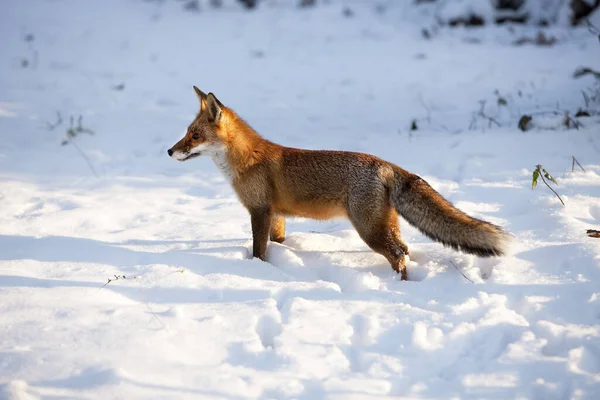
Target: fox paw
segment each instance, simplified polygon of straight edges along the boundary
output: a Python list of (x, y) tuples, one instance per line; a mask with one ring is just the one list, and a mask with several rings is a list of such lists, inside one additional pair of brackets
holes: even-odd
[(406, 266), (402, 266), (398, 272), (401, 276), (401, 280), (404, 281), (408, 280), (407, 279), (407, 270)]
[(401, 248), (405, 255), (409, 255), (409, 249), (406, 243), (405, 242), (401, 242), (400, 244), (400, 248)]
[(401, 275), (401, 280), (407, 280), (406, 258), (403, 256), (397, 263), (392, 265), (392, 267), (397, 273)]

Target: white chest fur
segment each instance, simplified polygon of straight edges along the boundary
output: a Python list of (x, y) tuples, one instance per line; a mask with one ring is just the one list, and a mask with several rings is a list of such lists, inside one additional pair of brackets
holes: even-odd
[(214, 162), (217, 167), (230, 182), (232, 179), (232, 171), (227, 158), (225, 150), (220, 150), (212, 153), (211, 155)]

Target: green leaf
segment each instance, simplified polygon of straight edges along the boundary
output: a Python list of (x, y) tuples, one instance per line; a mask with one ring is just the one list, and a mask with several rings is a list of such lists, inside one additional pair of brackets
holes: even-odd
[(539, 175), (539, 169), (535, 169), (537, 170), (534, 170), (532, 178), (532, 190), (537, 186), (537, 182)]
[(545, 178), (551, 181), (555, 184), (558, 185), (557, 181), (544, 169), (543, 170)]

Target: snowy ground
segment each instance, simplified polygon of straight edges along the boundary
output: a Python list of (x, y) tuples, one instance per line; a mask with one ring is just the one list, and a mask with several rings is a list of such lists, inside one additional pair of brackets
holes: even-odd
[[(535, 111), (576, 110), (584, 104), (581, 91), (594, 85), (591, 77), (572, 80), (572, 70), (581, 65), (600, 67), (600, 45), (586, 30), (548, 29), (559, 41), (554, 47), (513, 46), (512, 41), (537, 33), (530, 28), (441, 31), (427, 41), (420, 35), (426, 19), (393, 8), (381, 15), (368, 6), (355, 6), (352, 19), (342, 16), (340, 1), (313, 11), (282, 5), (248, 13), (231, 6), (219, 11), (185, 12), (178, 2), (39, 0), (24, 2), (1, 0), (0, 21), (0, 396), (11, 399), (175, 399), (198, 398), (274, 399), (463, 398), (591, 399), (600, 397), (600, 239), (587, 238), (584, 229), (600, 229), (600, 124), (597, 118), (581, 118), (581, 129), (537, 129), (524, 133), (516, 128), (520, 115)], [(249, 259), (250, 228), (248, 215), (209, 159), (179, 163), (168, 158), (165, 151), (181, 137), (198, 107), (191, 85), (214, 92), (270, 140), (297, 147), (357, 150), (374, 154), (421, 175), (464, 211), (504, 226), (517, 237), (513, 255), (500, 259), (479, 259), (442, 248), (403, 222), (403, 234), (410, 247), (409, 282), (401, 282), (383, 258), (369, 250), (346, 221), (289, 221), (287, 241), (269, 246), (267, 263)], [(566, 207), (541, 183), (531, 191), (531, 175), (534, 165), (543, 164), (557, 179)], [(74, 142), (88, 158), (98, 178), (72, 143), (62, 146), (71, 114), (95, 135), (80, 134)], [(484, 112), (502, 124), (502, 128), (475, 114), (485, 100)], [(571, 172), (572, 155), (582, 163), (587, 172)], [(542, 125), (551, 128), (558, 118), (546, 118)], [(414, 117), (420, 130), (408, 131)], [(126, 276), (102, 287), (113, 276)]]

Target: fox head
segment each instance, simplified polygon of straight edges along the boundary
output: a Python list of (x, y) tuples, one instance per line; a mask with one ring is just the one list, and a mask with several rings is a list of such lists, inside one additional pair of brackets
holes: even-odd
[(188, 128), (185, 136), (167, 151), (169, 156), (179, 161), (186, 161), (193, 158), (204, 155), (213, 156), (225, 150), (224, 135), (226, 133), (221, 131), (221, 124), (225, 108), (221, 102), (215, 97), (213, 93), (206, 94), (195, 86), (194, 89), (200, 103), (200, 110), (195, 118)]

